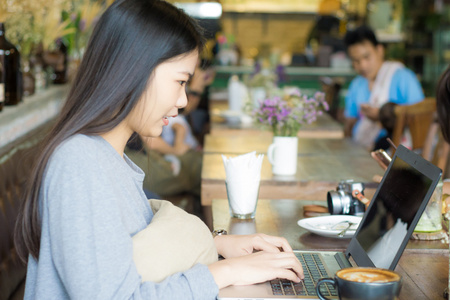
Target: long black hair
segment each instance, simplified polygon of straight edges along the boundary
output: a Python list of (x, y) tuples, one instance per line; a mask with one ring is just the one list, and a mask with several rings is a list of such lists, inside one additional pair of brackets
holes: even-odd
[(443, 136), (446, 142), (450, 143), (450, 65), (442, 74), (439, 80), (436, 90), (436, 95), (437, 113), (438, 119)]
[(95, 27), (65, 104), (54, 127), (42, 144), (40, 155), (37, 159), (24, 193), (24, 197), (16, 225), (15, 236), (16, 248), (21, 259), (25, 262), (29, 254), (38, 259), (39, 255), (41, 232), (41, 221), (39, 211), (39, 193), (45, 168), (54, 149), (68, 138), (78, 133), (96, 135), (110, 131), (125, 119), (138, 102), (147, 87), (150, 76), (158, 65), (170, 59), (202, 48), (203, 42), (199, 28), (195, 22), (183, 12), (167, 2), (159, 0), (116, 0), (104, 13)]

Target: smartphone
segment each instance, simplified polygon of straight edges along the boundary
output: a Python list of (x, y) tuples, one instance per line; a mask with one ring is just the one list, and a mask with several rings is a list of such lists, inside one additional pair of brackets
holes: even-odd
[(375, 151), (374, 152), (375, 156), (374, 158), (387, 167), (390, 163), (392, 159), (391, 158), (383, 149), (379, 149)]

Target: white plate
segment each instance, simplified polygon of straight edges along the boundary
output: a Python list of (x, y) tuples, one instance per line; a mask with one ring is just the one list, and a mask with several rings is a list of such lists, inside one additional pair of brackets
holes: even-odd
[(241, 116), (243, 115), (241, 112), (237, 111), (225, 110), (227, 111), (222, 111), (220, 114), (220, 116), (224, 118), (228, 123), (233, 124), (237, 124), (241, 122)]
[(242, 112), (236, 111), (227, 110), (225, 111), (220, 112), (219, 116), (225, 119), (228, 123), (233, 124), (241, 124), (242, 126), (251, 125), (253, 121), (251, 116), (248, 115)]
[[(351, 238), (354, 234), (362, 218), (362, 217), (346, 215), (331, 215), (329, 216), (322, 216), (302, 219), (297, 222), (299, 226), (311, 232), (322, 236), (335, 238)], [(344, 229), (348, 227), (348, 222), (357, 223), (351, 226), (347, 231), (343, 237), (339, 237), (338, 234)]]

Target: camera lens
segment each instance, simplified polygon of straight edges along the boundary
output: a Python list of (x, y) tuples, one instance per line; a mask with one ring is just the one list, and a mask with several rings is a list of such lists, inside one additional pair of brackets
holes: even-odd
[(337, 190), (339, 191), (329, 191), (327, 194), (327, 203), (329, 212), (333, 215), (336, 214), (349, 214), (350, 204), (350, 200), (351, 200), (347, 194), (343, 191), (341, 190)]
[(339, 193), (335, 191), (329, 191), (327, 194), (327, 203), (330, 214), (339, 214), (342, 210), (342, 206), (341, 197)]

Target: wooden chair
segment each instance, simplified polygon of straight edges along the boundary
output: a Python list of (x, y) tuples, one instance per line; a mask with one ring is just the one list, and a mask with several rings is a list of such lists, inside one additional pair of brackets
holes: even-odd
[[(444, 140), (440, 126), (435, 115), (432, 123), (430, 125), (423, 146), (421, 156), (423, 157), (438, 167), (443, 171), (442, 176), (443, 179), (450, 178), (449, 158), (450, 152), (450, 145)], [(371, 154), (374, 159), (379, 163), (381, 167), (385, 170), (387, 169), (387, 165), (385, 165), (378, 160), (374, 150)], [(381, 182), (382, 176), (380, 175), (375, 175), (373, 180), (376, 182)], [(448, 182), (446, 186), (447, 191), (446, 193), (450, 195), (450, 182)], [(449, 202), (450, 205), (450, 199)]]
[(445, 174), (448, 172), (447, 164), (448, 166), (448, 159), (450, 152), (450, 146), (444, 139), (439, 125), (436, 119), (430, 126), (425, 142), (423, 149), (422, 156), (431, 162), (435, 165), (442, 169), (443, 173), (443, 178), (448, 178), (449, 174)]
[(424, 100), (418, 103), (410, 105), (399, 105), (395, 107), (395, 111), (396, 119), (392, 136), (392, 140), (395, 145), (399, 145), (406, 128), (408, 128), (411, 135), (412, 143), (412, 150), (423, 150), (430, 126), (433, 122), (436, 109), (436, 102), (435, 98), (425, 98)]

